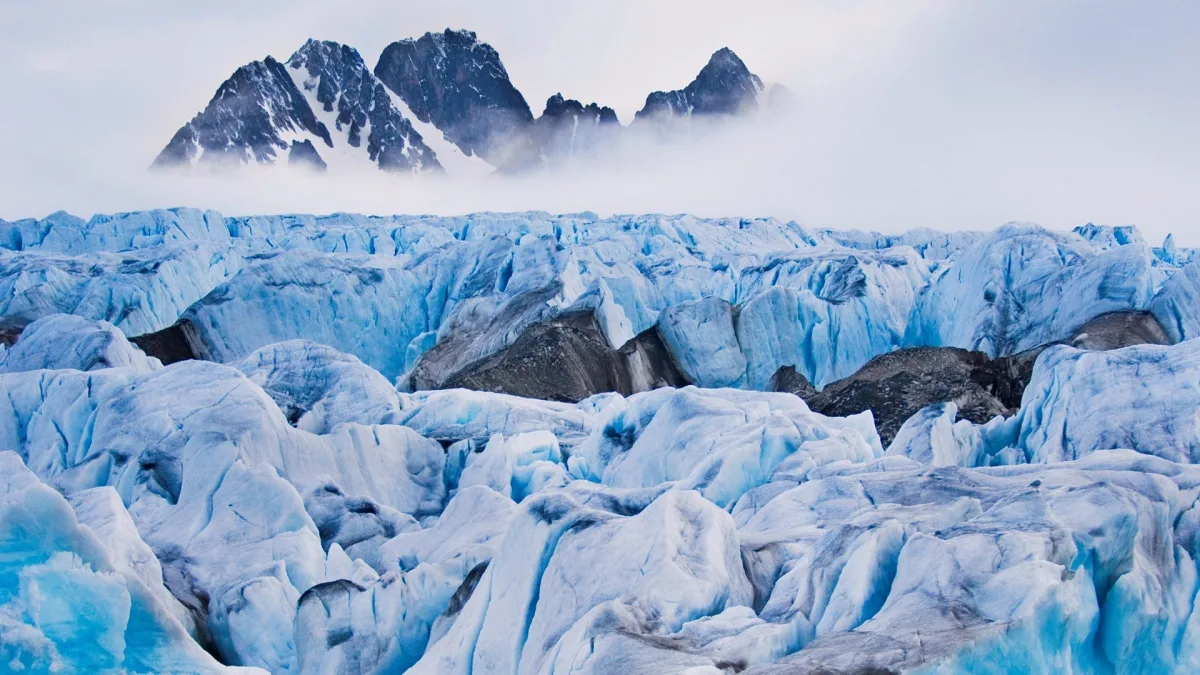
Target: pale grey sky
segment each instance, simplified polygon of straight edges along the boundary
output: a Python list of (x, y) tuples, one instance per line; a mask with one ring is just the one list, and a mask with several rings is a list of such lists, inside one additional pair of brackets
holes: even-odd
[[(1200, 243), (1200, 2), (1061, 0), (935, 0), (811, 2), (799, 0), (606, 0), (602, 2), (443, 0), (439, 2), (216, 0), (203, 3), (156, 0), (0, 0), (0, 218), (40, 216), (61, 208), (80, 214), (179, 205), (217, 208), (228, 213), (295, 211), (444, 212), (497, 209), (695, 212), (704, 215), (775, 215), (813, 225), (893, 231), (925, 225), (945, 229), (987, 229), (1013, 219), (1066, 228), (1088, 221), (1138, 225), (1152, 239), (1173, 230), (1181, 241)], [(371, 66), (387, 42), (450, 26), (471, 28), (499, 51), (515, 83), (537, 113), (553, 92), (613, 106), (627, 123), (649, 91), (686, 85), (715, 49), (729, 45), (765, 80), (783, 82), (798, 95), (795, 114), (772, 129), (739, 129), (703, 148), (652, 150), (626, 172), (611, 168), (524, 181), (457, 185), (401, 182), (374, 175), (299, 181), (258, 173), (235, 180), (163, 178), (144, 169), (179, 126), (202, 108), (218, 86), (238, 66), (268, 54), (284, 59), (309, 36), (353, 44)]]

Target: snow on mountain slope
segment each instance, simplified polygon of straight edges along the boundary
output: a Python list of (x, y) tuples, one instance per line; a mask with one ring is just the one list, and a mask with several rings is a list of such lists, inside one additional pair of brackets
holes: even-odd
[(357, 51), (350, 47), (327, 41), (320, 42), (310, 39), (288, 59), (287, 70), (296, 87), (304, 96), (315, 115), (330, 131), (335, 142), (322, 156), (328, 166), (336, 156), (331, 166), (336, 171), (352, 170), (355, 165), (363, 166), (362, 145), (366, 146), (365, 159), (381, 170), (419, 172), (441, 170), (438, 160), (406, 117), (393, 105), (385, 87), (373, 76)]
[(178, 131), (154, 162), (157, 168), (205, 165), (223, 167), (255, 163), (296, 165), (323, 171), (332, 164), (338, 171), (371, 164), (385, 171), (416, 172), (441, 170), (438, 162), (409, 123), (392, 104), (384, 88), (365, 65), (356, 50), (333, 42), (309, 40), (283, 64), (270, 56), (242, 67), (222, 84), (208, 106)]
[(492, 173), (495, 168), (478, 155), (469, 155), (447, 138), (445, 134), (431, 122), (421, 120), (408, 106), (400, 96), (390, 89), (386, 89), (391, 101), (403, 117), (417, 130), (426, 146), (430, 148), (449, 177), (453, 179), (465, 178), (470, 179), (479, 178)]

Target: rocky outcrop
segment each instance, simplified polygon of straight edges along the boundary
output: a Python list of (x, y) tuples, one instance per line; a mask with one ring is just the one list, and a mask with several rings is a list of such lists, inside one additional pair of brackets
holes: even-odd
[(290, 146), (283, 136), (303, 133), (320, 140), (325, 147), (333, 148), (333, 141), (326, 126), (318, 120), (305, 98), (292, 80), (285, 66), (271, 56), (236, 69), (231, 77), (222, 83), (206, 108), (180, 129), (154, 161), (154, 167), (187, 166), (200, 162), (215, 165), (239, 165), (245, 163), (271, 164), (275, 162), (279, 153), (289, 150)]
[(575, 99), (565, 99), (560, 92), (549, 98), (542, 116), (537, 119), (530, 132), (542, 162), (548, 165), (560, 164), (575, 156), (586, 155), (614, 143), (622, 127), (614, 110), (606, 106), (602, 107), (595, 103), (584, 105)]
[(626, 395), (665, 386), (683, 386), (690, 384), (675, 365), (655, 329), (647, 330), (616, 350), (611, 347), (591, 312), (573, 312), (529, 327), (504, 351), (469, 366), (446, 380), (441, 388), (460, 387), (482, 391), (499, 392), (531, 398), (575, 403), (597, 393), (616, 392)]
[(682, 89), (670, 91), (656, 91), (649, 95), (643, 108), (635, 116), (635, 123), (646, 122), (669, 126), (672, 122), (703, 117), (731, 116), (757, 108), (759, 95), (764, 89), (763, 81), (757, 76), (751, 73), (742, 60), (729, 48), (722, 48), (713, 54), (709, 61), (692, 82)]
[(1006, 357), (991, 359), (986, 354), (952, 347), (924, 347), (903, 349), (876, 357), (853, 375), (830, 384), (820, 391), (806, 395), (805, 381), (796, 380), (798, 376), (782, 367), (775, 377), (776, 391), (791, 391), (804, 398), (812, 409), (826, 415), (841, 417), (871, 409), (884, 446), (889, 444), (906, 420), (928, 405), (953, 401), (957, 406), (959, 417), (981, 425), (998, 415), (1010, 416), (1018, 409), (1039, 355), (1054, 344), (1067, 344), (1079, 349), (1102, 351), (1142, 344), (1169, 344), (1170, 340), (1160, 324), (1147, 311), (1106, 313), (1093, 319), (1078, 329), (1070, 340), (1054, 343)]
[(383, 85), (371, 73), (356, 50), (336, 42), (309, 40), (287, 60), (286, 66), (270, 56), (242, 67), (223, 83), (206, 108), (178, 131), (154, 162), (155, 167), (206, 165), (279, 164), (285, 163), (323, 170), (328, 165), (320, 152), (348, 146), (350, 155), (361, 155), (381, 170), (405, 172), (440, 171), (440, 165), (421, 137), (393, 103)]
[(433, 124), (468, 156), (478, 155), (497, 167), (519, 166), (532, 161), (534, 156), (525, 133), (534, 118), (524, 98), (512, 83), (495, 49), (479, 40), (472, 31), (447, 29), (441, 33), (427, 33), (419, 38), (393, 42), (385, 48), (374, 70), (375, 76), (400, 97), (420, 121)]
[(164, 365), (169, 365), (180, 361), (202, 359), (200, 344), (189, 321), (182, 320), (161, 330), (130, 338), (130, 342), (137, 346), (146, 354), (156, 358)]
[(976, 423), (983, 423), (998, 415), (1012, 415), (1012, 409), (1000, 398), (1012, 388), (1001, 364), (995, 363), (984, 354), (956, 348), (923, 347), (901, 350), (876, 357), (852, 376), (832, 383), (806, 400), (812, 409), (825, 415), (841, 417), (871, 409), (883, 444), (887, 446), (907, 419), (931, 403), (952, 401), (957, 404), (961, 417)]

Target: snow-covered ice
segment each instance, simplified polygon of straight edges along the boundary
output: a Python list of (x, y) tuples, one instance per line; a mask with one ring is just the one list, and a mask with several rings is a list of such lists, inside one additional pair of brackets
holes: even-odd
[[(176, 209), (80, 219), (64, 214), (0, 225), (0, 671), (217, 673), (251, 667), (272, 673), (495, 673), (537, 675), (633, 673), (1200, 673), (1200, 508), (1200, 322), (1196, 255), (1173, 244), (1149, 247), (1134, 228), (1087, 225), (1067, 234), (1015, 224), (987, 233), (871, 233), (819, 230), (769, 219), (483, 213), (460, 217), (309, 215), (224, 217), (211, 211)], [(885, 449), (871, 412), (829, 418), (793, 394), (769, 391), (778, 369), (789, 365), (819, 388), (856, 372), (874, 356), (911, 346), (968, 348), (1015, 360), (988, 362), (1022, 381), (1024, 398), (984, 425), (958, 418), (962, 401), (937, 401), (908, 419)], [(592, 312), (607, 348), (653, 343), (692, 386), (593, 395), (574, 404), (441, 387), (459, 371), (507, 349), (531, 325), (581, 310)], [(1100, 351), (1086, 341), (1062, 344), (1095, 317), (1123, 309), (1160, 326), (1172, 342)], [(144, 336), (174, 325), (203, 360), (158, 359)]]

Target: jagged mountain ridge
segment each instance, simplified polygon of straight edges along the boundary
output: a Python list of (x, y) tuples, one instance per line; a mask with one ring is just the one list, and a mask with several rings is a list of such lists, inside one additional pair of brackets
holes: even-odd
[(199, 164), (276, 164), (286, 151), (289, 165), (298, 162), (324, 171), (331, 156), (341, 154), (362, 157), (382, 170), (398, 172), (437, 171), (441, 168), (434, 154), (391, 101), (386, 90), (373, 75), (357, 51), (348, 46), (310, 39), (283, 64), (269, 56), (238, 69), (221, 87), (205, 109), (180, 129), (153, 163), (157, 167), (188, 166)]
[[(618, 142), (624, 129), (613, 108), (566, 98), (560, 93), (550, 96), (540, 117), (536, 117), (520, 91), (515, 87), (496, 50), (469, 30), (447, 30), (392, 42), (383, 51), (372, 71), (351, 46), (310, 39), (283, 64), (269, 56), (241, 67), (222, 85), (204, 110), (181, 128), (154, 161), (153, 167), (295, 163), (325, 171), (334, 157), (359, 162), (363, 156), (382, 170), (408, 173), (443, 172), (435, 148), (443, 141), (468, 158), (476, 158), (499, 170), (510, 171), (557, 165), (578, 157), (588, 157)], [(716, 51), (695, 79), (681, 90), (651, 92), (634, 122), (650, 120), (661, 126), (696, 117), (725, 118), (756, 110), (765, 86), (728, 47)], [(425, 137), (413, 127), (417, 123), (426, 131)]]

